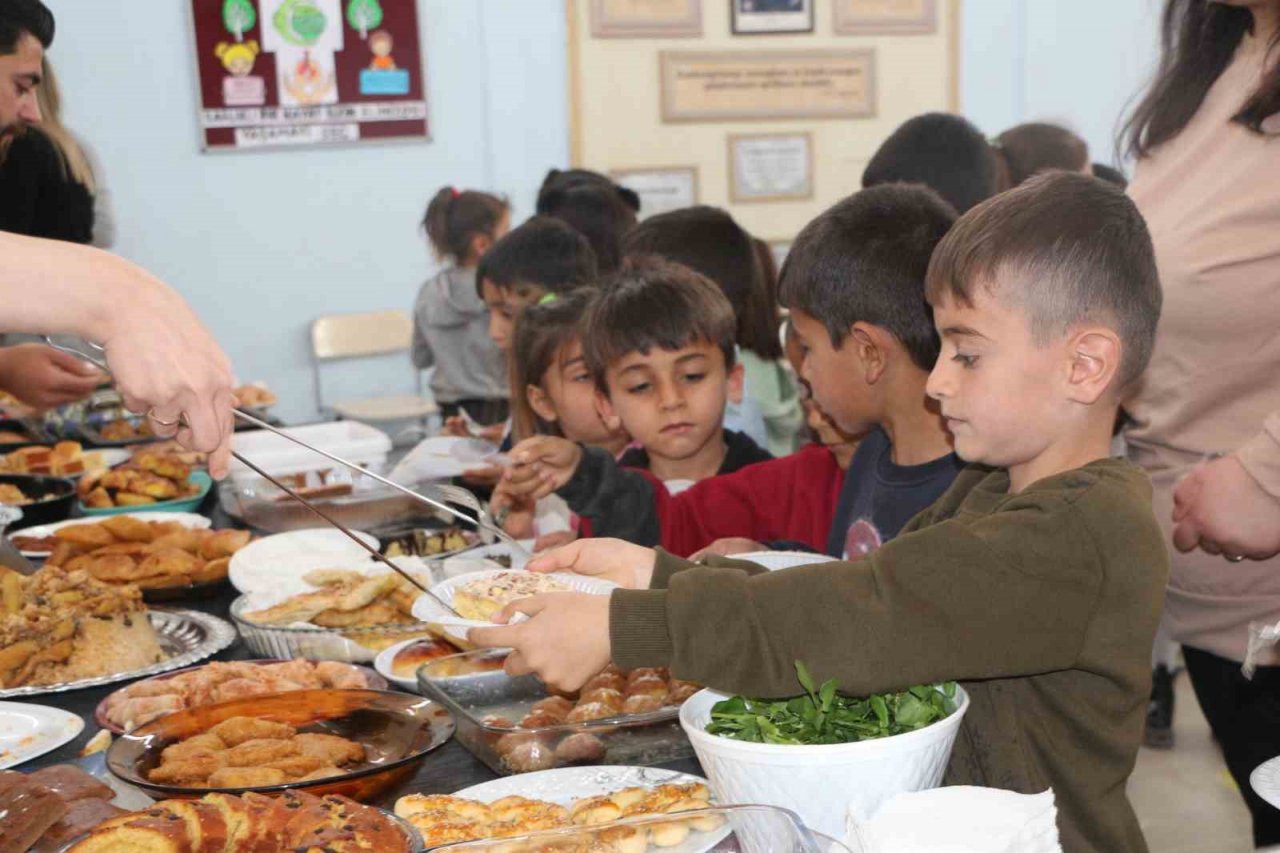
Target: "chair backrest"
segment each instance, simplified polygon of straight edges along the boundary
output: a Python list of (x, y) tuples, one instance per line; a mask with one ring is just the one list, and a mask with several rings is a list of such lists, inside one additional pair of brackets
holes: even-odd
[(408, 313), (401, 309), (375, 312), (323, 316), (313, 321), (311, 329), (312, 353), (317, 360), (325, 360), (390, 354), (409, 350), (412, 340), (413, 322)]

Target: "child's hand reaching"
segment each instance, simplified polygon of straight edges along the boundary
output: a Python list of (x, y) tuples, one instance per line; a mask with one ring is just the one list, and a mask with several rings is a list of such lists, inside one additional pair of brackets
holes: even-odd
[(656, 555), (654, 550), (620, 540), (592, 538), (579, 540), (530, 561), (527, 570), (545, 573), (563, 571), (605, 579), (629, 589), (648, 589), (652, 578)]
[(515, 497), (505, 490), (500, 482), (495, 489), (490, 501), (489, 514), (496, 519), (502, 518), (501, 527), (508, 534), (517, 539), (532, 538), (535, 534), (534, 522), (535, 514), (535, 501)]
[[(579, 593), (552, 593), (534, 596), (512, 603), (493, 617), (502, 627), (472, 629), (467, 635), (470, 640), (480, 646), (513, 648), (505, 663), (505, 671), (514, 677), (535, 672), (551, 689), (574, 692), (609, 664), (611, 649), (609, 627), (610, 596)], [(527, 621), (514, 625), (505, 625), (517, 612), (530, 616)]]
[(710, 545), (691, 555), (690, 560), (696, 562), (710, 556), (730, 556), (768, 550), (763, 544), (747, 538), (730, 537), (717, 540)]
[(513, 465), (503, 473), (502, 485), (512, 496), (538, 499), (551, 494), (568, 483), (577, 469), (582, 457), (582, 450), (580, 446), (566, 439), (552, 436), (538, 436), (521, 442), (509, 453)]

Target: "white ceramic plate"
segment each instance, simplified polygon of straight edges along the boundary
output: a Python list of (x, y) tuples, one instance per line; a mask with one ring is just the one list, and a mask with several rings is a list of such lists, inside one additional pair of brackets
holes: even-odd
[[(467, 642), (467, 633), (471, 628), (491, 626), (495, 623), (462, 618), (447, 610), (435, 599), (427, 595), (420, 595), (413, 606), (412, 615), (420, 621), (440, 626), (450, 638)], [(607, 595), (617, 588), (616, 584), (606, 580), (565, 573), (553, 573), (549, 576), (562, 581), (574, 591), (599, 595)], [(431, 587), (431, 592), (445, 603), (452, 606), (454, 593), (457, 588), (476, 579), (493, 576), (516, 570), (492, 569), (450, 578)], [(512, 622), (524, 621), (523, 615), (519, 614)]]
[(520, 796), (568, 806), (578, 799), (609, 794), (624, 788), (635, 787), (653, 788), (665, 784), (709, 783), (705, 778), (677, 771), (655, 767), (605, 765), (561, 768), (509, 776), (472, 786), (455, 792), (453, 796), (490, 803), (508, 796)]
[(770, 571), (775, 571), (807, 565), (831, 562), (835, 559), (825, 554), (796, 551), (762, 551), (732, 555), (731, 559), (743, 560), (762, 566)]
[(416, 673), (407, 677), (395, 675), (392, 666), (395, 658), (400, 651), (413, 644), (432, 641), (433, 637), (415, 637), (397, 643), (385, 649), (376, 656), (373, 665), (375, 670), (388, 681), (409, 692), (420, 693), (416, 677)]
[[(271, 535), (254, 541), (234, 554), (229, 565), (229, 577), (236, 589), (245, 594), (268, 593), (285, 597), (312, 590), (311, 586), (302, 580), (302, 576), (315, 569), (372, 567), (373, 558), (341, 532), (325, 526)], [(380, 545), (375, 537), (360, 531), (352, 531), (373, 548)]]
[(1256, 767), (1250, 775), (1250, 785), (1258, 796), (1274, 807), (1280, 808), (1280, 756), (1269, 760)]
[[(577, 799), (606, 795), (628, 787), (654, 788), (666, 784), (683, 784), (698, 783), (709, 785), (707, 779), (695, 775), (656, 767), (626, 766), (586, 766), (554, 769), (505, 777), (456, 791), (453, 796), (489, 803), (512, 795), (551, 802), (568, 807)], [(732, 832), (732, 826), (727, 825), (708, 834), (699, 833), (677, 846), (664, 849), (670, 853), (700, 853), (711, 850)]]
[(403, 649), (419, 641), (423, 638), (411, 638), (386, 648), (377, 655), (374, 661), (374, 669), (390, 682), (405, 690), (417, 693), (416, 677), (405, 678), (395, 675), (392, 668), (392, 664), (396, 655)]
[[(498, 557), (510, 558), (511, 563), (510, 569), (524, 570), (529, 558), (523, 554), (513, 554), (511, 547), (503, 542), (471, 548), (445, 559), (441, 563), (442, 573), (445, 579), (487, 570), (504, 570), (504, 566), (496, 562), (491, 558)], [(534, 540), (518, 540), (528, 553), (533, 551)]]
[[(144, 511), (119, 514), (112, 517), (128, 517), (142, 521), (175, 522), (191, 529), (206, 529), (212, 526), (212, 520), (200, 514), (177, 512), (149, 512)], [(100, 516), (76, 518), (49, 524), (33, 526), (13, 531), (9, 535), (39, 537), (50, 536), (59, 529), (79, 525), (100, 523), (106, 519)], [(24, 556), (33, 557), (44, 557), (52, 552), (46, 551), (23, 551)]]
[(0, 702), (0, 769), (7, 769), (52, 751), (77, 737), (84, 728), (84, 721), (79, 716), (51, 706), (12, 702)]

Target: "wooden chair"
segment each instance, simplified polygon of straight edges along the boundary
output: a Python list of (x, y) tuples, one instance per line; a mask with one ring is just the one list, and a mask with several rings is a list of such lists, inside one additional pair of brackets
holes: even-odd
[(373, 312), (324, 316), (313, 321), (311, 328), (312, 360), (316, 406), (320, 412), (333, 414), (340, 418), (367, 422), (424, 419), (438, 412), (437, 403), (424, 393), (420, 371), (413, 370), (417, 393), (341, 401), (325, 404), (321, 374), (323, 363), (401, 353), (407, 356), (412, 340), (413, 322), (407, 312), (399, 310)]

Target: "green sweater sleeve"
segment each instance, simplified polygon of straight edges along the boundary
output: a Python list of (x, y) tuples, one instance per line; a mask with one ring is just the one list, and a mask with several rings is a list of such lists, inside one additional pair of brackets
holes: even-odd
[(662, 556), (654, 579), (669, 586), (667, 590), (615, 591), (610, 612), (614, 661), (621, 667), (669, 665), (677, 676), (731, 692), (755, 695), (795, 694), (794, 660), (803, 659), (819, 680), (836, 677), (847, 692), (860, 694), (949, 679), (965, 680), (1036, 674), (1070, 667), (1078, 656), (1102, 580), (1096, 542), (1070, 499), (1051, 491), (1004, 498), (997, 512), (960, 514), (898, 537), (867, 558), (754, 574), (726, 563), (682, 568), (672, 557)]

